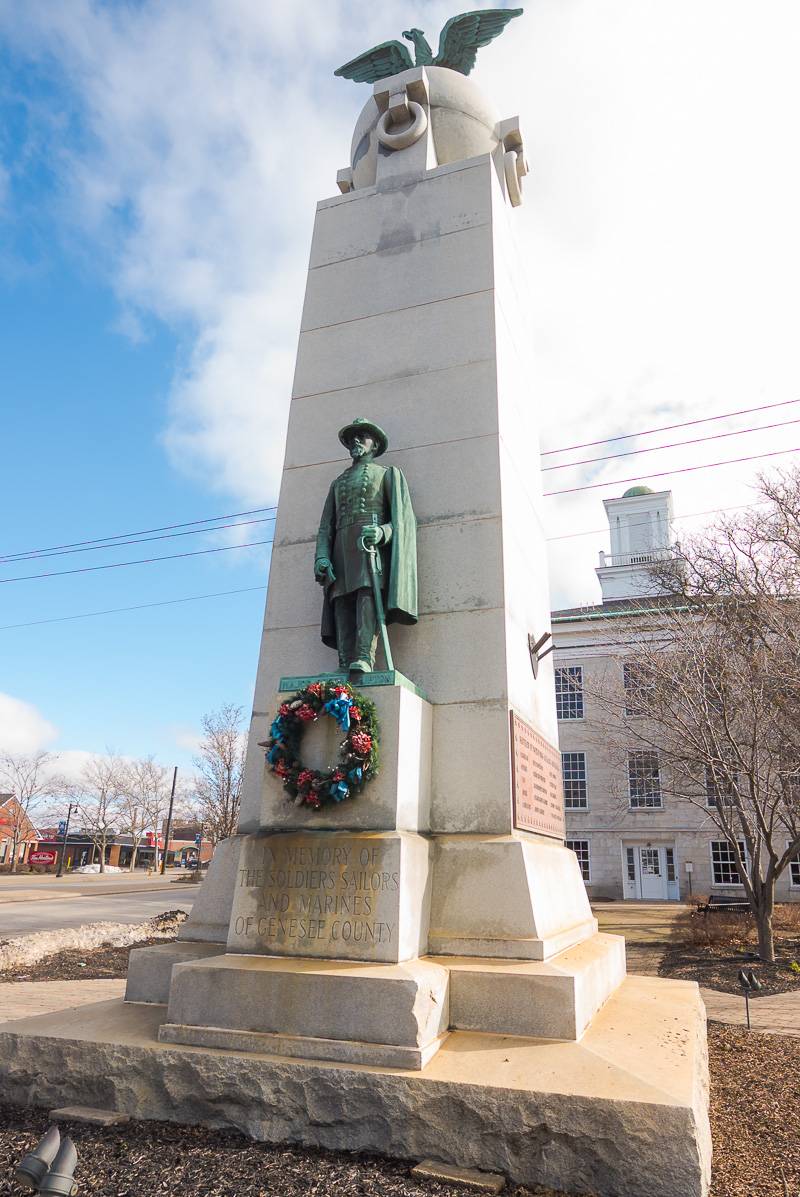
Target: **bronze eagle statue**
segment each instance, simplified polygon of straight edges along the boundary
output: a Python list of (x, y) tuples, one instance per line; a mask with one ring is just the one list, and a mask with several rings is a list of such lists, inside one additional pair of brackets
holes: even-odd
[(414, 66), (433, 65), (448, 68), (468, 75), (474, 67), (478, 50), (496, 38), (511, 20), (522, 14), (522, 8), (496, 10), (479, 10), (460, 14), (448, 20), (441, 32), (436, 58), (422, 30), (414, 28), (402, 32), (402, 37), (413, 43), (415, 50), (415, 62), (411, 57), (409, 50), (399, 40), (387, 41), (363, 53), (337, 69), (334, 74), (354, 81), (371, 83), (398, 73)]

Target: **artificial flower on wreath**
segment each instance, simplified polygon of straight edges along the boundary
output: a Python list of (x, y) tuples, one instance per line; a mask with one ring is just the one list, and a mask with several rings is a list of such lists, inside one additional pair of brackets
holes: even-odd
[[(298, 805), (307, 805), (316, 810), (331, 802), (338, 803), (357, 796), (378, 770), (378, 720), (374, 704), (362, 694), (357, 694), (349, 684), (319, 681), (311, 683), (280, 705), (270, 728), (269, 738), (264, 744), (268, 769), (281, 779), (288, 797)], [(345, 735), (341, 742), (337, 764), (326, 770), (313, 770), (302, 764), (302, 738), (306, 728), (322, 716), (331, 716)]]

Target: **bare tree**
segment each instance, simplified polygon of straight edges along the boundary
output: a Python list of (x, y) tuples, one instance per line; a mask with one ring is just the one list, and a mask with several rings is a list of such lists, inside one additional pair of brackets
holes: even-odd
[(203, 822), (205, 835), (215, 845), (235, 832), (238, 824), (244, 763), (245, 738), (241, 730), (242, 709), (232, 704), (225, 704), (217, 711), (202, 717), (203, 734), (199, 754), (193, 759), (197, 772), (195, 787), (197, 813)]
[(166, 810), (170, 792), (169, 771), (156, 763), (153, 757), (149, 756), (125, 763), (122, 771), (121, 786), (117, 807), (121, 830), (132, 837), (132, 849), (129, 870), (134, 870), (139, 847), (148, 830), (152, 828), (157, 842), (162, 811)]
[(104, 757), (92, 757), (84, 767), (74, 789), (74, 794), (80, 816), (95, 848), (99, 851), (99, 861), (100, 873), (105, 872), (105, 856), (110, 837), (118, 828), (121, 814), (120, 807), (125, 788), (126, 767), (123, 761), (114, 753), (108, 752)]
[(15, 873), (18, 862), (18, 849), (27, 827), (43, 800), (53, 795), (63, 783), (51, 770), (58, 756), (43, 750), (29, 755), (0, 752), (0, 791), (7, 790), (12, 794), (15, 801), (9, 804), (4, 812), (10, 832), (11, 850), (10, 871)]
[[(655, 566), (656, 584), (663, 597), (627, 623), (627, 642), (619, 648), (623, 666), (599, 684), (596, 697), (608, 715), (603, 731), (607, 752), (618, 758), (634, 749), (658, 752), (661, 791), (701, 809), (729, 846), (729, 859), (741, 882), (757, 924), (760, 958), (774, 961), (773, 921), (776, 882), (800, 851), (800, 470), (761, 482), (764, 503), (735, 519), (721, 521), (705, 534), (679, 545), (676, 554)], [(638, 767), (649, 768), (647, 756), (638, 758)], [(647, 789), (647, 777), (637, 779)]]

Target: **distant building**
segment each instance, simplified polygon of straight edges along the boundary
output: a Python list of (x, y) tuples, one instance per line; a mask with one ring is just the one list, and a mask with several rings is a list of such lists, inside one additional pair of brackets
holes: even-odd
[(35, 848), (38, 838), (36, 829), (13, 794), (0, 794), (0, 870), (10, 870), (15, 841), (16, 846), (17, 866), (26, 864), (31, 850)]
[[(702, 808), (662, 793), (660, 753), (632, 745), (623, 764), (610, 765), (600, 721), (608, 722), (608, 711), (599, 712), (591, 698), (608, 668), (625, 669), (619, 661), (619, 642), (625, 638), (635, 638), (648, 610), (668, 600), (656, 593), (648, 566), (673, 550), (671, 493), (638, 486), (605, 503), (611, 537), (611, 553), (601, 552), (597, 572), (603, 601), (596, 605), (552, 612), (557, 713), (565, 795), (567, 843), (576, 853), (590, 896), (628, 899), (677, 900), (700, 894), (743, 895), (731, 847)], [(800, 856), (778, 882), (777, 900), (800, 900)], [(711, 787), (706, 798), (710, 810), (717, 798)]]

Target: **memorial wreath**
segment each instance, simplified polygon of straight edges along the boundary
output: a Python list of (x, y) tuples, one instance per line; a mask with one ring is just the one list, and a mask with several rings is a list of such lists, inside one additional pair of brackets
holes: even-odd
[[(265, 743), (267, 764), (270, 771), (281, 779), (288, 795), (299, 805), (308, 805), (316, 809), (330, 802), (339, 802), (356, 796), (378, 770), (378, 721), (375, 705), (344, 682), (312, 682), (281, 704), (271, 726), (269, 739)], [(302, 738), (307, 727), (323, 715), (331, 716), (346, 735), (340, 745), (338, 763), (327, 770), (313, 770), (303, 765), (301, 758)]]

